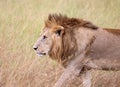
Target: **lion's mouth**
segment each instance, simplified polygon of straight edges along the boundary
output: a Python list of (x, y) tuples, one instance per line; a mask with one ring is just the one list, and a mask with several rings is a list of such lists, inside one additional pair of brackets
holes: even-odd
[(41, 56), (45, 56), (46, 54), (47, 53), (37, 52), (37, 55), (41, 57)]

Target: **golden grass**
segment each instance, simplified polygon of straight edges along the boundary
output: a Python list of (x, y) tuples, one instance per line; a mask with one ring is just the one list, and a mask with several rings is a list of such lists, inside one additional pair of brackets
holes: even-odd
[[(0, 87), (52, 87), (55, 82), (58, 78), (62, 71), (62, 68), (55, 62), (48, 58), (49, 57), (43, 58), (38, 58), (35, 54), (32, 48), (33, 45), (38, 36), (40, 31), (44, 25), (44, 21), (46, 17), (47, 17), (49, 13), (59, 13), (66, 14), (71, 17), (77, 17), (85, 19), (91, 21), (97, 25), (103, 27), (105, 27), (120, 28), (120, 0), (0, 0)], [(115, 72), (109, 71), (111, 72), (99, 71), (93, 71), (93, 77), (92, 87), (120, 87), (120, 76), (119, 72)], [(77, 87), (76, 85), (78, 81), (77, 80), (76, 84), (70, 86), (73, 87)]]

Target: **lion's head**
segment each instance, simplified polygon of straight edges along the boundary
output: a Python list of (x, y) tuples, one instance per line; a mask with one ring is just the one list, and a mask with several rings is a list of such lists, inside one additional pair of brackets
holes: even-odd
[(59, 15), (55, 14), (51, 14), (53, 15), (49, 15), (47, 20), (45, 22), (45, 26), (42, 31), (39, 38), (38, 39), (34, 45), (34, 49), (36, 50), (37, 54), (41, 56), (45, 55), (49, 55), (52, 59), (56, 59), (59, 62), (63, 64), (66, 63), (67, 60), (73, 58), (71, 57), (75, 56), (75, 53), (77, 50), (76, 38), (73, 36), (75, 35), (74, 31), (80, 27), (86, 27), (96, 29), (97, 27), (93, 25), (90, 24), (92, 23), (79, 19), (73, 18), (69, 18), (60, 14)]

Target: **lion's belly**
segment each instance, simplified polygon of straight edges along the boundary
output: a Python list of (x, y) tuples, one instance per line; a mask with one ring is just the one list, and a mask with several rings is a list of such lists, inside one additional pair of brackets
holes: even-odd
[[(101, 58), (99, 59), (95, 60), (97, 59), (95, 59), (91, 61), (95, 66), (95, 67), (93, 66), (90, 67), (96, 69), (109, 70), (120, 70), (120, 58), (113, 58), (115, 59), (107, 58), (103, 58), (105, 59)], [(96, 66), (97, 66), (98, 67), (96, 67)]]

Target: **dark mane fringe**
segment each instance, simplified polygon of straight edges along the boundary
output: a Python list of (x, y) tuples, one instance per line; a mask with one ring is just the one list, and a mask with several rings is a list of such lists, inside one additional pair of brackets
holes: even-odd
[(48, 18), (45, 23), (47, 27), (51, 27), (55, 25), (59, 25), (64, 27), (65, 28), (74, 28), (83, 27), (93, 29), (95, 30), (99, 28), (98, 27), (94, 25), (90, 22), (80, 19), (76, 18), (70, 18), (65, 15), (59, 14), (49, 14)]
[(52, 50), (51, 48), (49, 55), (51, 58), (56, 60), (65, 67), (69, 62), (69, 61), (73, 59), (71, 58), (74, 58), (75, 54), (76, 53), (78, 49), (76, 48), (78, 48), (77, 45), (76, 40), (74, 36), (74, 32), (73, 31), (72, 32), (70, 28), (69, 30), (64, 31), (67, 32), (60, 38), (54, 37), (52, 47), (51, 46)]

